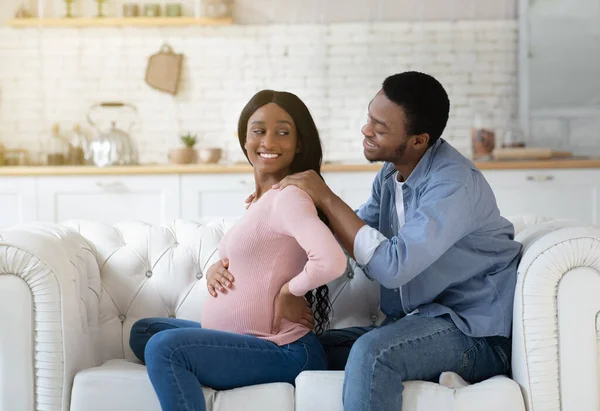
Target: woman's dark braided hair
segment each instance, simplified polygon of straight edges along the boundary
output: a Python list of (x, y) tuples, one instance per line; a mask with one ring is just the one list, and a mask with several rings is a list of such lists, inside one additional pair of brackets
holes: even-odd
[[(248, 158), (245, 148), (248, 121), (254, 112), (266, 104), (275, 103), (287, 112), (295, 123), (298, 144), (301, 149), (296, 155), (291, 165), (292, 173), (313, 170), (322, 178), (320, 170), (322, 161), (322, 145), (316, 125), (307, 107), (302, 100), (293, 93), (270, 90), (262, 90), (255, 94), (246, 105), (241, 113), (238, 124), (238, 136), (240, 145), (246, 156)], [(328, 327), (332, 310), (327, 284), (305, 293), (305, 297), (312, 307), (315, 321), (315, 333), (318, 335), (324, 332)], [(321, 211), (317, 210), (320, 219), (329, 227), (329, 222)]]

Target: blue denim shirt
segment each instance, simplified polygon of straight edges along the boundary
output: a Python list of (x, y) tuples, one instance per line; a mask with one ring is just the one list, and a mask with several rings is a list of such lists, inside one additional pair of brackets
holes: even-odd
[(395, 167), (389, 163), (384, 164), (373, 184), (371, 198), (356, 212), (365, 223), (381, 232), (386, 238), (377, 248), (368, 264), (362, 267), (367, 275), (381, 284), (381, 309), (388, 317), (400, 318), (418, 308), (420, 315), (433, 317), (449, 314), (459, 329), (467, 335), (474, 337), (497, 336), (510, 337), (517, 266), (521, 249), (520, 243), (514, 241), (514, 226), (500, 215), (493, 192), (480, 171), (448, 143), (440, 138), (425, 154), (403, 185), (405, 224), (400, 227), (395, 206)]

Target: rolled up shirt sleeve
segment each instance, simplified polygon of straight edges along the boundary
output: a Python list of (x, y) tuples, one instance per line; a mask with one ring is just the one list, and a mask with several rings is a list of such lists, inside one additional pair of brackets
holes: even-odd
[(370, 261), (377, 248), (387, 238), (377, 230), (367, 225), (360, 228), (355, 238), (353, 249), (355, 260), (360, 266), (366, 266)]

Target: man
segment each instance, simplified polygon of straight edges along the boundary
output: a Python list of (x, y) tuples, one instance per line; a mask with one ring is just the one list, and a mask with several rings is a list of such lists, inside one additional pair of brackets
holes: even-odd
[(374, 180), (370, 199), (355, 213), (313, 171), (286, 177), (278, 186), (296, 185), (306, 191), (326, 216), (341, 244), (363, 269), (366, 275), (381, 285), (381, 309), (387, 316), (382, 325), (329, 331), (320, 338), (327, 353), (329, 369), (345, 369), (343, 396), (344, 411), (399, 411), (402, 406), (402, 381), (413, 380), (437, 381), (443, 371), (453, 371), (469, 382), (477, 382), (508, 371), (510, 366), (512, 305), (521, 245), (513, 240), (514, 229), (510, 222), (500, 216), (493, 193), (483, 176), (471, 162), (440, 138), (449, 117), (449, 99), (442, 85), (431, 76), (414, 71), (389, 76), (369, 105), (367, 124), (362, 128), (364, 155), (369, 160), (386, 162)]
[(512, 309), (517, 266), (521, 245), (513, 240), (514, 230), (510, 222), (501, 217), (491, 188), (473, 164), (440, 138), (449, 117), (449, 99), (442, 85), (432, 77), (423, 73), (407, 72), (388, 77), (370, 104), (367, 124), (362, 128), (364, 155), (369, 160), (386, 162), (373, 183), (371, 198), (356, 213), (329, 189), (315, 173), (305, 173), (288, 177), (280, 183), (281, 188), (292, 183), (305, 190), (328, 218), (339, 240), (368, 276), (381, 284), (381, 308), (387, 317), (382, 326), (330, 331), (322, 337), (331, 369), (346, 369), (343, 396), (344, 409), (348, 411), (400, 411), (402, 402), (402, 380), (437, 380), (443, 371), (454, 371), (469, 382), (477, 382), (508, 371), (510, 363)]

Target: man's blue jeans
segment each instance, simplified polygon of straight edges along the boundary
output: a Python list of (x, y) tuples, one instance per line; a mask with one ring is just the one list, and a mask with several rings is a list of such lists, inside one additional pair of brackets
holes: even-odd
[(310, 333), (293, 343), (282, 346), (251, 336), (229, 333), (201, 328), (200, 323), (168, 318), (150, 318), (137, 321), (132, 328), (130, 338), (130, 346), (137, 357), (146, 364), (149, 376), (159, 399), (163, 411), (204, 411), (206, 407), (201, 385), (220, 390), (224, 390), (264, 383), (285, 382), (292, 384), (299, 373), (305, 370), (326, 370), (326, 358), (322, 347), (314, 334)]
[(467, 381), (473, 383), (487, 379), (493, 376), (508, 373), (510, 365), (511, 341), (503, 337), (472, 338), (466, 335), (456, 328), (449, 316), (430, 318), (416, 314), (404, 317), (394, 322), (385, 323), (379, 327), (357, 327), (330, 331), (323, 334), (320, 339), (327, 355), (329, 369), (345, 370), (343, 394), (344, 411), (401, 411), (402, 405), (403, 381), (418, 380), (437, 382), (441, 373), (445, 371), (454, 371)]

